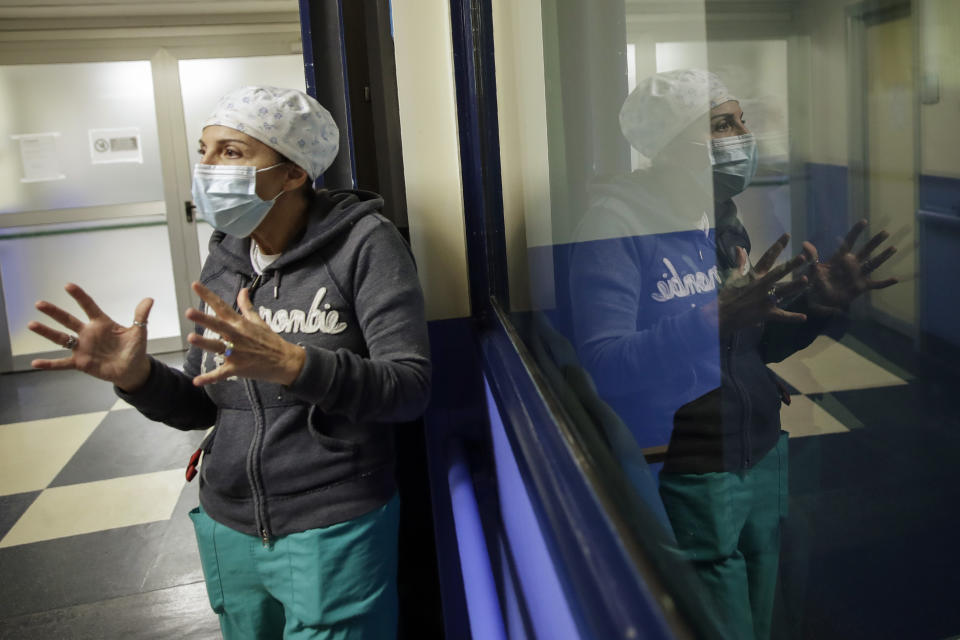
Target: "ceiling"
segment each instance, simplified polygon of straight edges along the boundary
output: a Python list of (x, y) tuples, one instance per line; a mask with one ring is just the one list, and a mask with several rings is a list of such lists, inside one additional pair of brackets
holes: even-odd
[(135, 0), (32, 0), (0, 0), (0, 31), (48, 30), (52, 29), (177, 26), (192, 25), (297, 22), (299, 18), (298, 0), (205, 0), (190, 2), (181, 1)]

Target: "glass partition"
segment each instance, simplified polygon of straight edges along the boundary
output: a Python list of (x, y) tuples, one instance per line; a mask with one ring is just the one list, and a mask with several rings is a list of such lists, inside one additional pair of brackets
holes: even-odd
[(151, 66), (149, 61), (136, 61), (0, 66), (0, 144), (4, 150), (0, 156), (0, 214), (162, 201), (163, 195)]
[(839, 2), (817, 0), (752, 3), (547, 0), (521, 3), (493, 1), (499, 131), (510, 300), (501, 300), (573, 427), (584, 462), (679, 607), (701, 636), (731, 638), (944, 638), (960, 634), (960, 615), (953, 604), (960, 589), (960, 558), (953, 551), (958, 491), (954, 461), (960, 456), (960, 433), (952, 399), (960, 340), (949, 279), (960, 265), (960, 48), (960, 5), (950, 0)]

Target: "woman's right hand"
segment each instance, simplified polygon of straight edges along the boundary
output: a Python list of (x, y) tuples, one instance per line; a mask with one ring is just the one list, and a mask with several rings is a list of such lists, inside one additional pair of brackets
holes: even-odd
[[(31, 364), (34, 368), (51, 370), (74, 369), (114, 384), (124, 391), (134, 391), (145, 383), (150, 374), (150, 361), (146, 354), (147, 320), (154, 300), (146, 297), (137, 306), (134, 312), (134, 324), (128, 327), (120, 325), (104, 313), (87, 293), (79, 286), (71, 283), (65, 286), (66, 292), (75, 299), (88, 317), (88, 322), (83, 322), (68, 312), (47, 301), (36, 302), (36, 308), (76, 335), (69, 357), (54, 360), (40, 359), (33, 360)], [(73, 335), (38, 322), (31, 322), (27, 328), (63, 348), (70, 348)]]
[(816, 261), (816, 251), (812, 244), (804, 242), (804, 251), (787, 262), (773, 266), (782, 251), (789, 241), (789, 234), (783, 234), (764, 254), (754, 267), (750, 270), (746, 250), (737, 246), (737, 274), (725, 282), (718, 294), (718, 318), (721, 336), (742, 328), (768, 321), (802, 323), (807, 319), (804, 314), (786, 311), (778, 306), (781, 300), (796, 295), (809, 287), (806, 275), (785, 284), (777, 284), (784, 278), (811, 261)]

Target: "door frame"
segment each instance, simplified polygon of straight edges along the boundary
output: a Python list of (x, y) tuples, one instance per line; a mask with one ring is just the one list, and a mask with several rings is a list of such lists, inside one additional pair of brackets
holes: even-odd
[[(866, 113), (867, 73), (866, 30), (869, 24), (907, 17), (913, 18), (913, 60), (914, 94), (919, 96), (917, 83), (920, 76), (919, 60), (918, 13), (916, 0), (866, 0), (846, 8), (847, 60), (848, 204), (847, 229), (863, 217), (869, 220), (869, 185), (866, 177), (869, 169), (868, 122), (862, 115)], [(917, 282), (914, 297), (915, 322), (911, 325), (871, 305), (869, 293), (853, 303), (852, 308), (857, 315), (867, 317), (910, 338), (919, 346), (921, 321), (921, 282)], [(913, 100), (913, 123), (914, 217), (919, 209), (918, 189), (921, 163), (920, 114), (920, 100)], [(914, 273), (919, 273), (920, 250), (919, 245), (914, 252)]]
[[(276, 55), (289, 55), (300, 51), (292, 51), (289, 43), (283, 44), (267, 41), (246, 42), (240, 49), (235, 44), (226, 45), (174, 46), (160, 48), (151, 58), (164, 179), (164, 189), (168, 212), (167, 221), (171, 252), (176, 271), (181, 271), (181, 277), (175, 277), (175, 287), (181, 332), (181, 348), (187, 348), (186, 337), (195, 327), (183, 314), (188, 307), (199, 307), (201, 300), (192, 292), (191, 283), (198, 278), (202, 267), (195, 218), (186, 216), (186, 206), (193, 200), (191, 191), (193, 159), (188, 149), (181, 144), (186, 138), (186, 124), (184, 119), (182, 93), (179, 74), (179, 61), (192, 59), (258, 57)], [(295, 25), (297, 36), (299, 38), (299, 25)]]

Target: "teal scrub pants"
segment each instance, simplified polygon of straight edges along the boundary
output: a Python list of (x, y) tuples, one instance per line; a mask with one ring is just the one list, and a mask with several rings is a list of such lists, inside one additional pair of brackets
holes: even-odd
[(346, 522), (276, 538), (266, 547), (260, 538), (237, 532), (213, 520), (199, 507), (190, 512), (195, 528), (203, 571), (211, 607), (218, 615), (225, 640), (313, 639), (332, 640), (393, 640), (396, 636), (398, 610), (396, 581), (399, 498), (395, 496), (390, 502), (372, 512)]
[(660, 493), (683, 555), (690, 561), (712, 599), (717, 619), (724, 630), (724, 640), (764, 640), (770, 637), (775, 590), (778, 570), (781, 524), (787, 513), (788, 475), (787, 434), (782, 433), (777, 445), (752, 468), (744, 471), (695, 474), (662, 473), (660, 477)]

